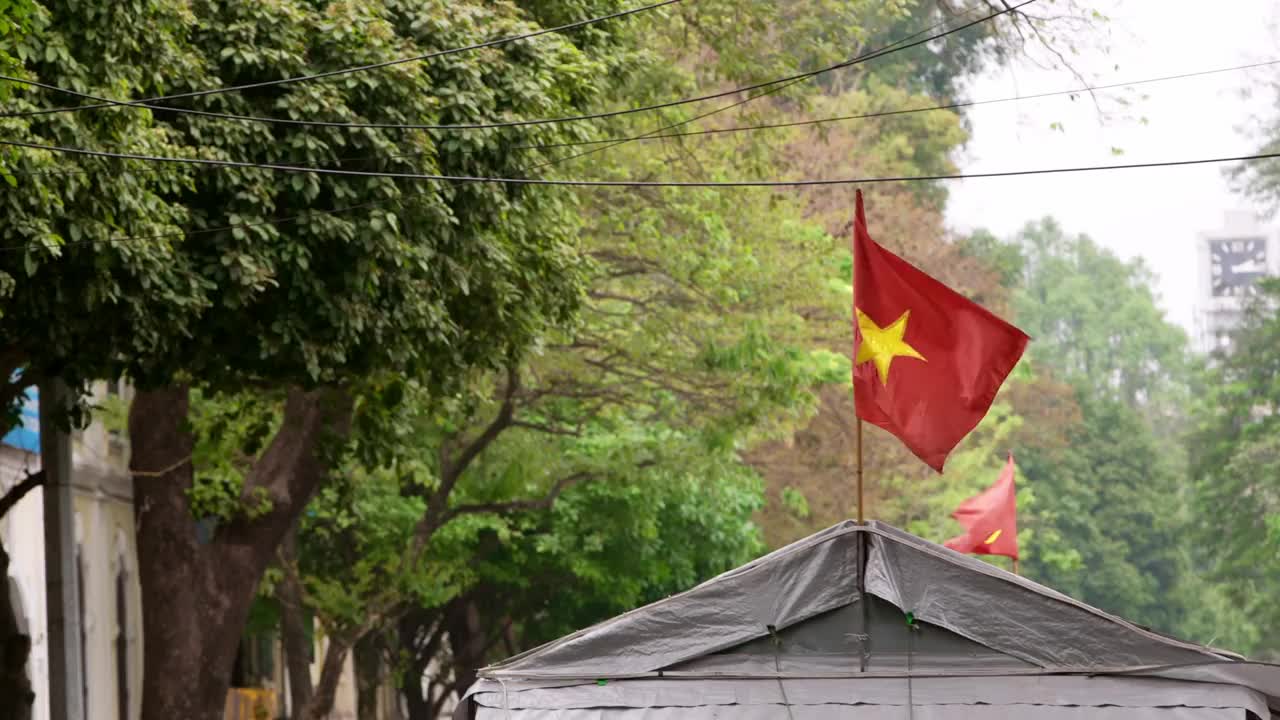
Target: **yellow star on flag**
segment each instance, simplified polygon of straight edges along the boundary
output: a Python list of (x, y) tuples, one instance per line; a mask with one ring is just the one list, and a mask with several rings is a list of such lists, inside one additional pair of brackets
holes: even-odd
[(882, 384), (887, 384), (890, 365), (895, 357), (908, 357), (928, 362), (927, 360), (903, 340), (911, 310), (906, 310), (897, 320), (885, 328), (881, 328), (860, 309), (857, 309), (857, 321), (862, 339), (855, 362), (857, 365), (871, 360), (877, 368)]
[(988, 536), (983, 542), (983, 544), (988, 545), (993, 543), (1001, 536), (1003, 531), (1001, 529), (997, 529)]

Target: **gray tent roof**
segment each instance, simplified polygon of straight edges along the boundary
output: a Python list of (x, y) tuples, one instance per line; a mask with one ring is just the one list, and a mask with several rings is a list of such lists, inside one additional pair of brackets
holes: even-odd
[[(895, 704), (870, 701), (876, 691), (885, 698), (902, 694), (902, 678), (911, 677), (924, 698), (935, 697), (933, 718), (949, 718), (960, 705), (997, 706), (992, 692), (1018, 705), (1013, 690), (1039, 686), (1071, 701), (1037, 707), (1087, 707), (1091, 698), (1109, 707), (1124, 707), (1137, 696), (1166, 710), (1200, 708), (1191, 717), (1243, 717), (1246, 709), (1263, 717), (1268, 703), (1280, 709), (1280, 668), (1246, 662), (1239, 656), (1162, 636), (988, 564), (954, 552), (881, 523), (845, 522), (792, 544), (680, 594), (624, 614), (482, 670), (470, 694), (483, 714), (500, 693), (504, 711), (517, 709), (521, 720), (543, 717), (575, 717), (574, 707), (595, 718), (606, 701), (611, 719), (660, 718), (677, 706), (679, 718), (715, 717), (717, 704), (739, 705), (732, 716), (777, 716), (776, 695), (785, 681), (787, 718), (849, 716), (849, 705), (861, 708), (856, 717), (878, 718), (871, 709)], [(990, 695), (972, 703), (952, 702), (955, 677), (969, 678), (961, 685)], [(688, 697), (703, 697), (698, 713), (683, 704)], [(920, 622), (913, 631), (903, 619), (909, 611)], [(1211, 706), (1238, 714), (1207, 715)], [(1092, 676), (1104, 675), (1114, 682), (1105, 687)], [(972, 707), (956, 716), (978, 717)], [(1047, 710), (1034, 717), (1058, 717)], [(1095, 706), (1087, 716), (1102, 717)]]

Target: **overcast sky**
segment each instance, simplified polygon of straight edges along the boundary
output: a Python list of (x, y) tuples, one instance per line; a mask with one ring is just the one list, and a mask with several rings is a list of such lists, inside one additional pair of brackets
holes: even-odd
[[(1251, 208), (1249, 201), (1231, 191), (1220, 165), (953, 181), (947, 219), (957, 231), (984, 227), (1006, 237), (1030, 220), (1051, 214), (1071, 232), (1084, 232), (1125, 258), (1141, 256), (1159, 276), (1161, 301), (1170, 319), (1191, 331), (1196, 288), (1195, 235), (1221, 227), (1226, 211)], [(1129, 91), (1110, 91), (1107, 96), (1127, 95), (1132, 104), (1120, 114), (1102, 117), (1087, 96), (1073, 102), (1065, 96), (970, 108), (973, 137), (959, 161), (963, 172), (976, 172), (1243, 155), (1255, 151), (1258, 143), (1247, 134), (1250, 118), (1267, 110), (1270, 99), (1263, 91), (1250, 100), (1240, 93), (1271, 72), (1280, 74), (1280, 64), (1268, 70), (1226, 73), (1146, 85)], [(1095, 84), (1122, 82), (1280, 59), (1273, 23), (1280, 14), (1278, 0), (1223, 0), (1211, 4), (1186, 0), (1104, 0), (1084, 3), (1109, 16), (1110, 54), (1086, 49), (1072, 62)], [(980, 100), (1068, 89), (1080, 84), (1068, 70), (1039, 69), (1031, 60), (1020, 60), (1008, 68), (993, 70), (971, 84), (970, 99)], [(1065, 132), (1049, 128), (1060, 121)], [(1124, 150), (1117, 158), (1111, 148)]]

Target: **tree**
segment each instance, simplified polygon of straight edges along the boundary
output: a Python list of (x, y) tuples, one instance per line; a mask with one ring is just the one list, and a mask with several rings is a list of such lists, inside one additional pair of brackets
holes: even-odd
[[(1274, 158), (1256, 161), (1243, 162), (1228, 169), (1223, 173), (1232, 181), (1235, 190), (1258, 203), (1273, 213), (1280, 208), (1280, 165)], [(1272, 109), (1268, 115), (1251, 117), (1249, 125), (1251, 138), (1256, 144), (1256, 154), (1266, 154), (1280, 152), (1280, 115)], [(1260, 84), (1273, 105), (1280, 104), (1280, 76), (1269, 72)]]
[[(381, 464), (395, 468), (381, 496), (390, 504), (379, 514), (378, 545), (365, 547), (352, 520), (331, 521), (356, 535), (324, 540), (311, 555), (328, 562), (309, 571), (314, 605), (322, 624), (330, 629), (325, 666), (340, 668), (342, 654), (410, 608), (451, 606), (457, 595), (474, 595), (483, 579), (458, 580), (438, 564), (417, 565), (417, 553), (439, 558), (441, 542), (454, 549), (443, 555), (465, 561), (474, 551), (448, 544), (453, 525), (476, 513), (501, 515), (547, 507), (570, 489), (588, 483), (624, 486), (632, 493), (676, 481), (718, 487), (747, 472), (735, 455), (739, 448), (805, 414), (816, 387), (842, 376), (847, 367), (829, 352), (803, 350), (814, 332), (800, 312), (824, 302), (812, 294), (833, 241), (817, 228), (783, 220), (799, 209), (781, 200), (756, 203), (748, 211), (721, 193), (665, 191), (627, 194), (585, 221), (583, 245), (594, 261), (580, 323), (548, 338), (539, 352), (505, 373), (478, 379), (472, 393), (441, 399), (410, 389), (414, 400), (391, 418), (373, 418), (373, 434), (357, 419), (358, 437), (394, 433), (351, 467), (352, 477), (364, 477)], [(385, 535), (401, 515), (421, 517), (415, 526)], [(503, 543), (536, 543), (539, 539), (507, 530)], [(641, 170), (664, 160), (641, 154), (628, 158)], [(304, 532), (303, 548), (314, 531), (337, 532), (328, 523)], [(330, 507), (338, 509), (359, 504), (343, 498)], [(449, 642), (465, 642), (456, 626)]]
[[(431, 504), (448, 508), (451, 494), (474, 492), (477, 477), (466, 483), (450, 456), (456, 450), (482, 473), (491, 451), (531, 432), (570, 438), (551, 455), (583, 463), (584, 453), (573, 448), (587, 443), (597, 451), (605, 437), (635, 456), (640, 449), (652, 451), (653, 439), (661, 436), (670, 445), (682, 432), (622, 432), (633, 413), (667, 421), (732, 438), (734, 434), (699, 419), (708, 412), (720, 424), (760, 424), (764, 416), (759, 409), (778, 402), (777, 393), (755, 389), (762, 378), (784, 390), (803, 386), (786, 379), (842, 366), (827, 355), (781, 345), (781, 352), (770, 352), (790, 312), (817, 328), (814, 316), (828, 320), (834, 293), (804, 307), (777, 301), (770, 287), (810, 290), (823, 277), (798, 275), (806, 269), (830, 270), (832, 262), (805, 262), (806, 256), (777, 252), (777, 258), (793, 260), (790, 276), (779, 276), (762, 251), (786, 246), (757, 240), (742, 264), (730, 249), (737, 238), (725, 229), (733, 216), (715, 193), (630, 193), (611, 195), (590, 208), (586, 234), (600, 243), (591, 252), (606, 272), (593, 278), (583, 323), (565, 344), (549, 343), (547, 354), (530, 363), (533, 384), (521, 369), (494, 381), (495, 407), (450, 429), (461, 442), (451, 449), (446, 441), (431, 474), (428, 504), (418, 530), (429, 529), (432, 544), (441, 543), (450, 526), (440, 518), (456, 518), (457, 508), (432, 511)], [(327, 666), (337, 667), (344, 647), (358, 645), (384, 607), (395, 605), (385, 594), (373, 605), (357, 599), (369, 588), (386, 588), (386, 571), (326, 584), (346, 589), (336, 606), (360, 609), (359, 618), (334, 619), (345, 635)], [(733, 168), (765, 159), (749, 153), (741, 164), (725, 164), (717, 151), (693, 153), (673, 142), (664, 156), (650, 151), (608, 168), (612, 177), (626, 178), (684, 169)], [(535, 474), (505, 466), (503, 492), (471, 507), (494, 511), (522, 507), (523, 500), (511, 501), (510, 487), (547, 489), (550, 498), (562, 487), (541, 469)], [(476, 620), (474, 613), (465, 611), (449, 636), (454, 654), (477, 658), (477, 646), (461, 638)], [(709, 239), (725, 245), (720, 254), (683, 253), (685, 243)], [(734, 382), (716, 381), (688, 366), (692, 360), (714, 370), (735, 370)], [(753, 313), (775, 332), (723, 320)], [(736, 276), (758, 283), (750, 292), (717, 286)], [(715, 414), (718, 406), (740, 413), (740, 418)], [(700, 307), (716, 301), (711, 316), (697, 314)], [(937, 162), (926, 150), (910, 161)], [(662, 461), (642, 454), (640, 464), (658, 466)], [(777, 198), (766, 199), (774, 215), (779, 214)], [(809, 331), (808, 342), (830, 335)], [(806, 356), (822, 362), (805, 370)], [(559, 473), (561, 479), (584, 476), (579, 472)], [(753, 205), (737, 200), (738, 212)], [(808, 230), (813, 245), (822, 237)], [(721, 332), (727, 343), (712, 341)], [(428, 533), (416, 532), (418, 544)], [(545, 453), (548, 439), (538, 446)]]
[(1276, 312), (1280, 283), (1273, 279), (1262, 282), (1228, 348), (1219, 351), (1201, 383), (1193, 415), (1195, 425), (1190, 437), (1192, 478), (1195, 482), (1198, 538), (1205, 549), (1203, 558), (1226, 588), (1232, 604), (1242, 619), (1263, 630), (1256, 649), (1274, 658), (1280, 651), (1280, 639), (1274, 631), (1278, 615), (1271, 599), (1276, 591), (1277, 550), (1280, 546), (1280, 486), (1277, 482), (1280, 460), (1275, 409), (1280, 401), (1280, 351), (1280, 318)]
[[(325, 441), (346, 436), (358, 382), (382, 372), (404, 372), (443, 388), (476, 366), (501, 365), (552, 323), (568, 318), (580, 292), (571, 196), (548, 190), (282, 176), (250, 169), (202, 172), (166, 170), (129, 160), (58, 164), (65, 177), (39, 176), (4, 196), (6, 242), (27, 244), (25, 255), (6, 254), (5, 371), (22, 365), (24, 381), (57, 375), (74, 382), (124, 372), (141, 387), (130, 419), (147, 666), (170, 669), (144, 677), (144, 718), (215, 717), (221, 711), (238, 635), (260, 576), (280, 542), (328, 471)], [(105, 95), (136, 97), (272, 79), (465, 45), (537, 27), (537, 19), (510, 5), (387, 2), (362, 5), (153, 1), (139, 7), (59, 5), (45, 12), (19, 55), (40, 79)], [(189, 101), (193, 107), (246, 114), (381, 121), (458, 122), (576, 113), (592, 101), (611, 71), (612, 32), (601, 30), (577, 38), (604, 60), (589, 59), (572, 36), (557, 36), (322, 82), (293, 84), (268, 92), (222, 94)], [(39, 141), (151, 153), (397, 170), (432, 169), (448, 174), (519, 175), (525, 170), (510, 146), (578, 138), (580, 132), (554, 127), (492, 133), (366, 132), (270, 127), (171, 113), (113, 109), (29, 119), (29, 136)], [(191, 494), (198, 484), (187, 421), (192, 380), (216, 389), (253, 387), (283, 399), (283, 418), (231, 495), (245, 506), (219, 518), (211, 541), (198, 541)], [(17, 173), (44, 172), (49, 156), (26, 152), (5, 157)], [(35, 97), (24, 92), (16, 109), (33, 109)], [(575, 10), (598, 10), (602, 3), (581, 3)]]
[[(441, 702), (467, 689), (479, 667), (638, 606), (684, 590), (702, 580), (754, 558), (762, 549), (758, 529), (749, 519), (761, 502), (759, 479), (739, 464), (728, 460), (720, 474), (675, 475), (650, 472), (636, 484), (609, 479), (568, 490), (550, 511), (513, 516), (497, 527), (472, 536), (462, 556), (474, 558), (475, 583), (443, 605), (419, 608), (405, 616), (400, 630), (407, 656), (404, 687), (413, 720), (433, 719)], [(419, 684), (429, 663), (434, 660), (440, 668), (423, 689)]]
[[(1037, 45), (1054, 43), (1052, 33), (1086, 33), (1090, 26), (1070, 8), (1053, 24), (1018, 13), (956, 33), (946, 38), (821, 77), (821, 95), (781, 100), (771, 106), (782, 120), (870, 114), (908, 107), (923, 107), (955, 100), (966, 75)], [(774, 547), (854, 514), (854, 414), (849, 390), (833, 387), (823, 391), (818, 416), (791, 438), (752, 449), (751, 459), (767, 478), (769, 504), (761, 517), (769, 544)], [(951, 157), (968, 138), (959, 113), (934, 112), (885, 116), (795, 129), (775, 140), (775, 157), (794, 177), (843, 177), (939, 174), (953, 171)], [(886, 246), (978, 302), (1000, 313), (1008, 308), (1008, 294), (1000, 281), (999, 270), (950, 241), (943, 223), (946, 189), (937, 183), (880, 184), (867, 196), (873, 235)], [(855, 35), (841, 42), (812, 44), (817, 51), (840, 54), (837, 48), (871, 50), (952, 27), (981, 17), (981, 8), (963, 12), (950, 3), (861, 6), (844, 3), (797, 3), (796, 13), (824, 27), (819, 33), (825, 39), (844, 31)], [(933, 476), (893, 438), (869, 427), (865, 434), (866, 501), (871, 518), (902, 519), (894, 506), (897, 483), (929, 484)], [(846, 188), (813, 188), (800, 193), (806, 204), (806, 215), (837, 238), (848, 238), (851, 231), (850, 199)], [(1039, 426), (1039, 420), (1071, 418), (1074, 404), (1042, 377), (1017, 389), (1015, 413), (1028, 415), (1027, 427)], [(840, 314), (828, 318), (827, 333), (818, 341), (825, 350), (847, 354), (851, 348), (848, 294)], [(849, 289), (847, 254), (844, 267), (832, 267), (825, 284)], [(880, 20), (859, 25), (869, 16)]]
[(1139, 258), (1126, 263), (1085, 236), (1068, 236), (1054, 220), (1047, 218), (1026, 227), (1014, 242), (1023, 254), (1023, 281), (1015, 299), (1018, 322), (1036, 341), (1031, 346), (1032, 357), (1072, 384), (1091, 386), (1128, 405), (1145, 408), (1153, 421), (1183, 401), (1191, 371), (1185, 332), (1165, 319), (1152, 290), (1156, 278)]
[[(19, 632), (19, 618), (8, 594), (4, 593), (0, 600), (0, 695), (10, 702), (9, 714), (4, 715), (19, 720), (30, 717), (31, 707), (35, 699), (27, 673), (27, 656), (32, 638)], [(0, 0), (0, 41), (15, 42), (28, 29), (28, 20), (35, 7), (26, 0)], [(43, 481), (43, 473), (36, 473), (8, 488), (0, 496), (0, 521), (30, 491)], [(20, 64), (0, 45), (0, 71), (7, 73), (20, 71)], [(18, 398), (12, 397), (4, 408), (7, 429), (18, 423)], [(7, 580), (10, 558), (0, 542), (0, 580)], [(0, 161), (0, 181), (13, 186), (19, 182)], [(0, 83), (0, 101), (8, 100), (10, 89), (8, 83)]]
[[(434, 399), (479, 396), (496, 405), (498, 415), (445, 433), (410, 550), (422, 553), (453, 513), (450, 495), (491, 434), (512, 421), (499, 392), (512, 397), (546, 328), (571, 316), (585, 279), (572, 245), (577, 227), (573, 195), (550, 190), (281, 176), (249, 168), (198, 172), (126, 161), (57, 162), (48, 152), (6, 152), (3, 167), (30, 179), (0, 199), (7, 222), (0, 233), (23, 252), (6, 254), (0, 267), (5, 319), (0, 344), (10, 404), (31, 381), (58, 377), (74, 384), (125, 372), (143, 388), (130, 412), (148, 665), (172, 672), (146, 675), (144, 717), (211, 717), (220, 704), (237, 634), (262, 571), (310, 498), (342, 461), (333, 447), (352, 436), (372, 398), (391, 398), (398, 383), (416, 382)], [(255, 6), (217, 1), (146, 0), (126, 6), (61, 5), (40, 12), (18, 56), (40, 79), (106, 96), (139, 97), (227, 84), (252, 83), (456, 46), (610, 10), (616, 2), (413, 3), (391, 0), (362, 5), (286, 2)], [(662, 49), (689, 47), (678, 81), (721, 82), (732, 73), (703, 71), (702, 46), (675, 38), (648, 46), (619, 23), (340, 79), (190, 99), (190, 108), (247, 114), (349, 120), (462, 122), (565, 114), (627, 102), (606, 91), (658, 65)], [(21, 139), (143, 153), (478, 175), (521, 175), (551, 155), (524, 147), (583, 138), (587, 133), (561, 125), (472, 133), (318, 130), (236, 123), (169, 112), (114, 109), (7, 121)], [(762, 328), (724, 328), (695, 358), (710, 368), (750, 370), (751, 383), (660, 388), (662, 377), (638, 352), (596, 375), (616, 385), (636, 368), (652, 397), (640, 410), (685, 410), (729, 393), (735, 432), (709, 433), (724, 448), (768, 423), (771, 408), (806, 385), (796, 379), (829, 373), (829, 357), (794, 346), (772, 346), (771, 328), (796, 319), (781, 312)], [(198, 402), (250, 387), (276, 410), (233, 471), (199, 464), (200, 441), (189, 428), (193, 386)], [(806, 46), (836, 60), (870, 36), (837, 4), (823, 3), (823, 42)], [(597, 411), (579, 397), (533, 408), (534, 421), (553, 429)], [(797, 6), (762, 6), (757, 28), (814, 29), (791, 21)], [(689, 26), (708, 18), (732, 28), (741, 4), (719, 3), (706, 15), (679, 14)], [(671, 78), (655, 71), (627, 88), (667, 89)], [(714, 48), (731, 65), (737, 35), (720, 33)], [(689, 412), (677, 430), (704, 439), (699, 412)], [(776, 45), (769, 65), (786, 64), (796, 42)], [(655, 298), (643, 295), (599, 306), (617, 316), (619, 308)], [(580, 351), (569, 362), (594, 367), (602, 360)], [(24, 90), (16, 108), (35, 109), (38, 96)], [(749, 69), (738, 54), (737, 75), (768, 71), (764, 62)], [(489, 390), (472, 394), (458, 389), (469, 381)], [(739, 258), (713, 272), (748, 267)], [(686, 302), (680, 287), (663, 302)], [(704, 268), (674, 266), (693, 277)]]
[[(26, 31), (28, 20), (34, 9), (34, 5), (28, 0), (0, 0), (0, 39), (8, 38), (13, 40)], [(7, 71), (16, 65), (14, 58), (5, 49), (0, 49), (0, 67)], [(0, 99), (6, 97), (8, 88), (0, 85)]]
[[(1265, 631), (1258, 641), (1258, 649), (1273, 659), (1280, 657), (1280, 636), (1276, 632), (1276, 612), (1268, 596), (1275, 592), (1275, 548), (1280, 537), (1275, 484), (1275, 443), (1278, 358), (1274, 348), (1278, 325), (1276, 303), (1280, 290), (1274, 278), (1261, 284), (1237, 331), (1232, 334), (1230, 347), (1217, 352), (1200, 386), (1194, 415), (1192, 472), (1203, 511), (1199, 525), (1201, 542), (1217, 551), (1206, 559), (1228, 586), (1230, 601)], [(1280, 203), (1280, 166), (1274, 159), (1239, 164), (1228, 171), (1237, 190), (1274, 214)], [(1257, 153), (1275, 153), (1280, 146), (1280, 123), (1274, 110), (1268, 116), (1254, 119)], [(1280, 85), (1273, 74), (1263, 83), (1273, 102), (1280, 99)]]
[(1024, 566), (1028, 575), (1086, 602), (1167, 632), (1177, 632), (1192, 604), (1172, 593), (1190, 569), (1186, 536), (1185, 487), (1180, 472), (1138, 413), (1118, 401), (1079, 394), (1083, 422), (1071, 433), (1069, 449), (1057, 452), (1024, 451), (1020, 458), (1020, 470), (1035, 493), (1041, 510), (1025, 521), (1032, 533)]
[(1021, 509), (1026, 574), (1097, 606), (1162, 630), (1248, 649), (1254, 629), (1244, 622), (1226, 630), (1211, 621), (1212, 613), (1224, 607), (1223, 588), (1198, 569), (1205, 557), (1193, 539), (1192, 488), (1186, 480), (1187, 454), (1179, 435), (1186, 422), (1179, 409), (1190, 399), (1194, 368), (1183, 331), (1165, 320), (1152, 292), (1153, 276), (1139, 261), (1125, 262), (1084, 236), (1069, 236), (1050, 218), (1029, 225), (1009, 243), (981, 233), (962, 241), (964, 252), (989, 262), (1017, 284), (1013, 299), (1015, 321), (1034, 338), (1028, 354), (1036, 374), (1065, 381), (1079, 410), (1078, 422), (1066, 426), (1066, 443), (1050, 445), (1029, 444), (1018, 453), (1023, 490), (1034, 494), (1034, 505)]
[[(478, 509), (525, 509), (531, 498), (557, 496), (564, 484), (634, 482), (703, 465), (800, 416), (811, 404), (809, 389), (848, 368), (830, 353), (803, 349), (826, 331), (815, 318), (831, 318), (844, 296), (837, 292), (813, 294), (831, 268), (832, 240), (817, 228), (798, 221), (799, 206), (766, 192), (727, 194), (708, 191), (642, 190), (583, 196), (585, 246), (593, 262), (581, 321), (514, 370), (480, 383), (478, 408), (465, 400), (454, 406), (459, 415), (435, 429), (407, 419), (390, 425), (420, 428), (395, 455), (397, 466), (416, 456), (427, 498), (422, 517), (435, 545), (450, 526), (432, 514), (457, 520), (455, 502)], [(675, 145), (636, 145), (611, 151), (606, 176), (622, 179), (689, 173), (695, 178), (713, 165), (727, 173), (756, 167), (757, 157), (724, 147), (703, 147), (695, 154)], [(363, 609), (353, 617), (329, 616), (344, 638), (328, 646), (339, 654), (378, 624), (379, 609), (396, 603), (384, 594), (373, 604), (363, 592), (387, 587), (387, 573), (380, 569), (359, 578), (320, 572), (330, 586), (349, 590), (337, 606)], [(485, 488), (493, 452), (501, 456), (531, 436), (535, 455), (501, 467), (500, 482), (477, 502), (466, 501)], [(424, 604), (422, 592), (406, 589), (398, 596)], [(435, 577), (438, 586), (449, 588), (448, 574)], [(717, 475), (709, 472), (704, 481), (714, 485)]]

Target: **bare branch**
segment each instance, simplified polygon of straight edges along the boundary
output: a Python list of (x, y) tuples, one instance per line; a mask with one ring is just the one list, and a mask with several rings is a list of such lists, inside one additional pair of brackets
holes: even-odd
[(10, 488), (0, 500), (0, 518), (4, 517), (26, 494), (35, 488), (43, 485), (46, 477), (43, 469), (34, 473), (29, 473), (22, 481)]
[(135, 477), (158, 478), (163, 477), (176, 470), (192, 460), (192, 455), (188, 456), (173, 463), (160, 470), (151, 471), (131, 470), (130, 473)]
[[(1099, 115), (1106, 115), (1093, 88), (1089, 88), (1090, 82), (1062, 53), (1041, 31), (1035, 19), (1028, 16), (1027, 24), (1043, 46), (1056, 57), (1082, 85), (1088, 89), (1088, 93)], [(1015, 18), (1018, 13), (1014, 13)]]

